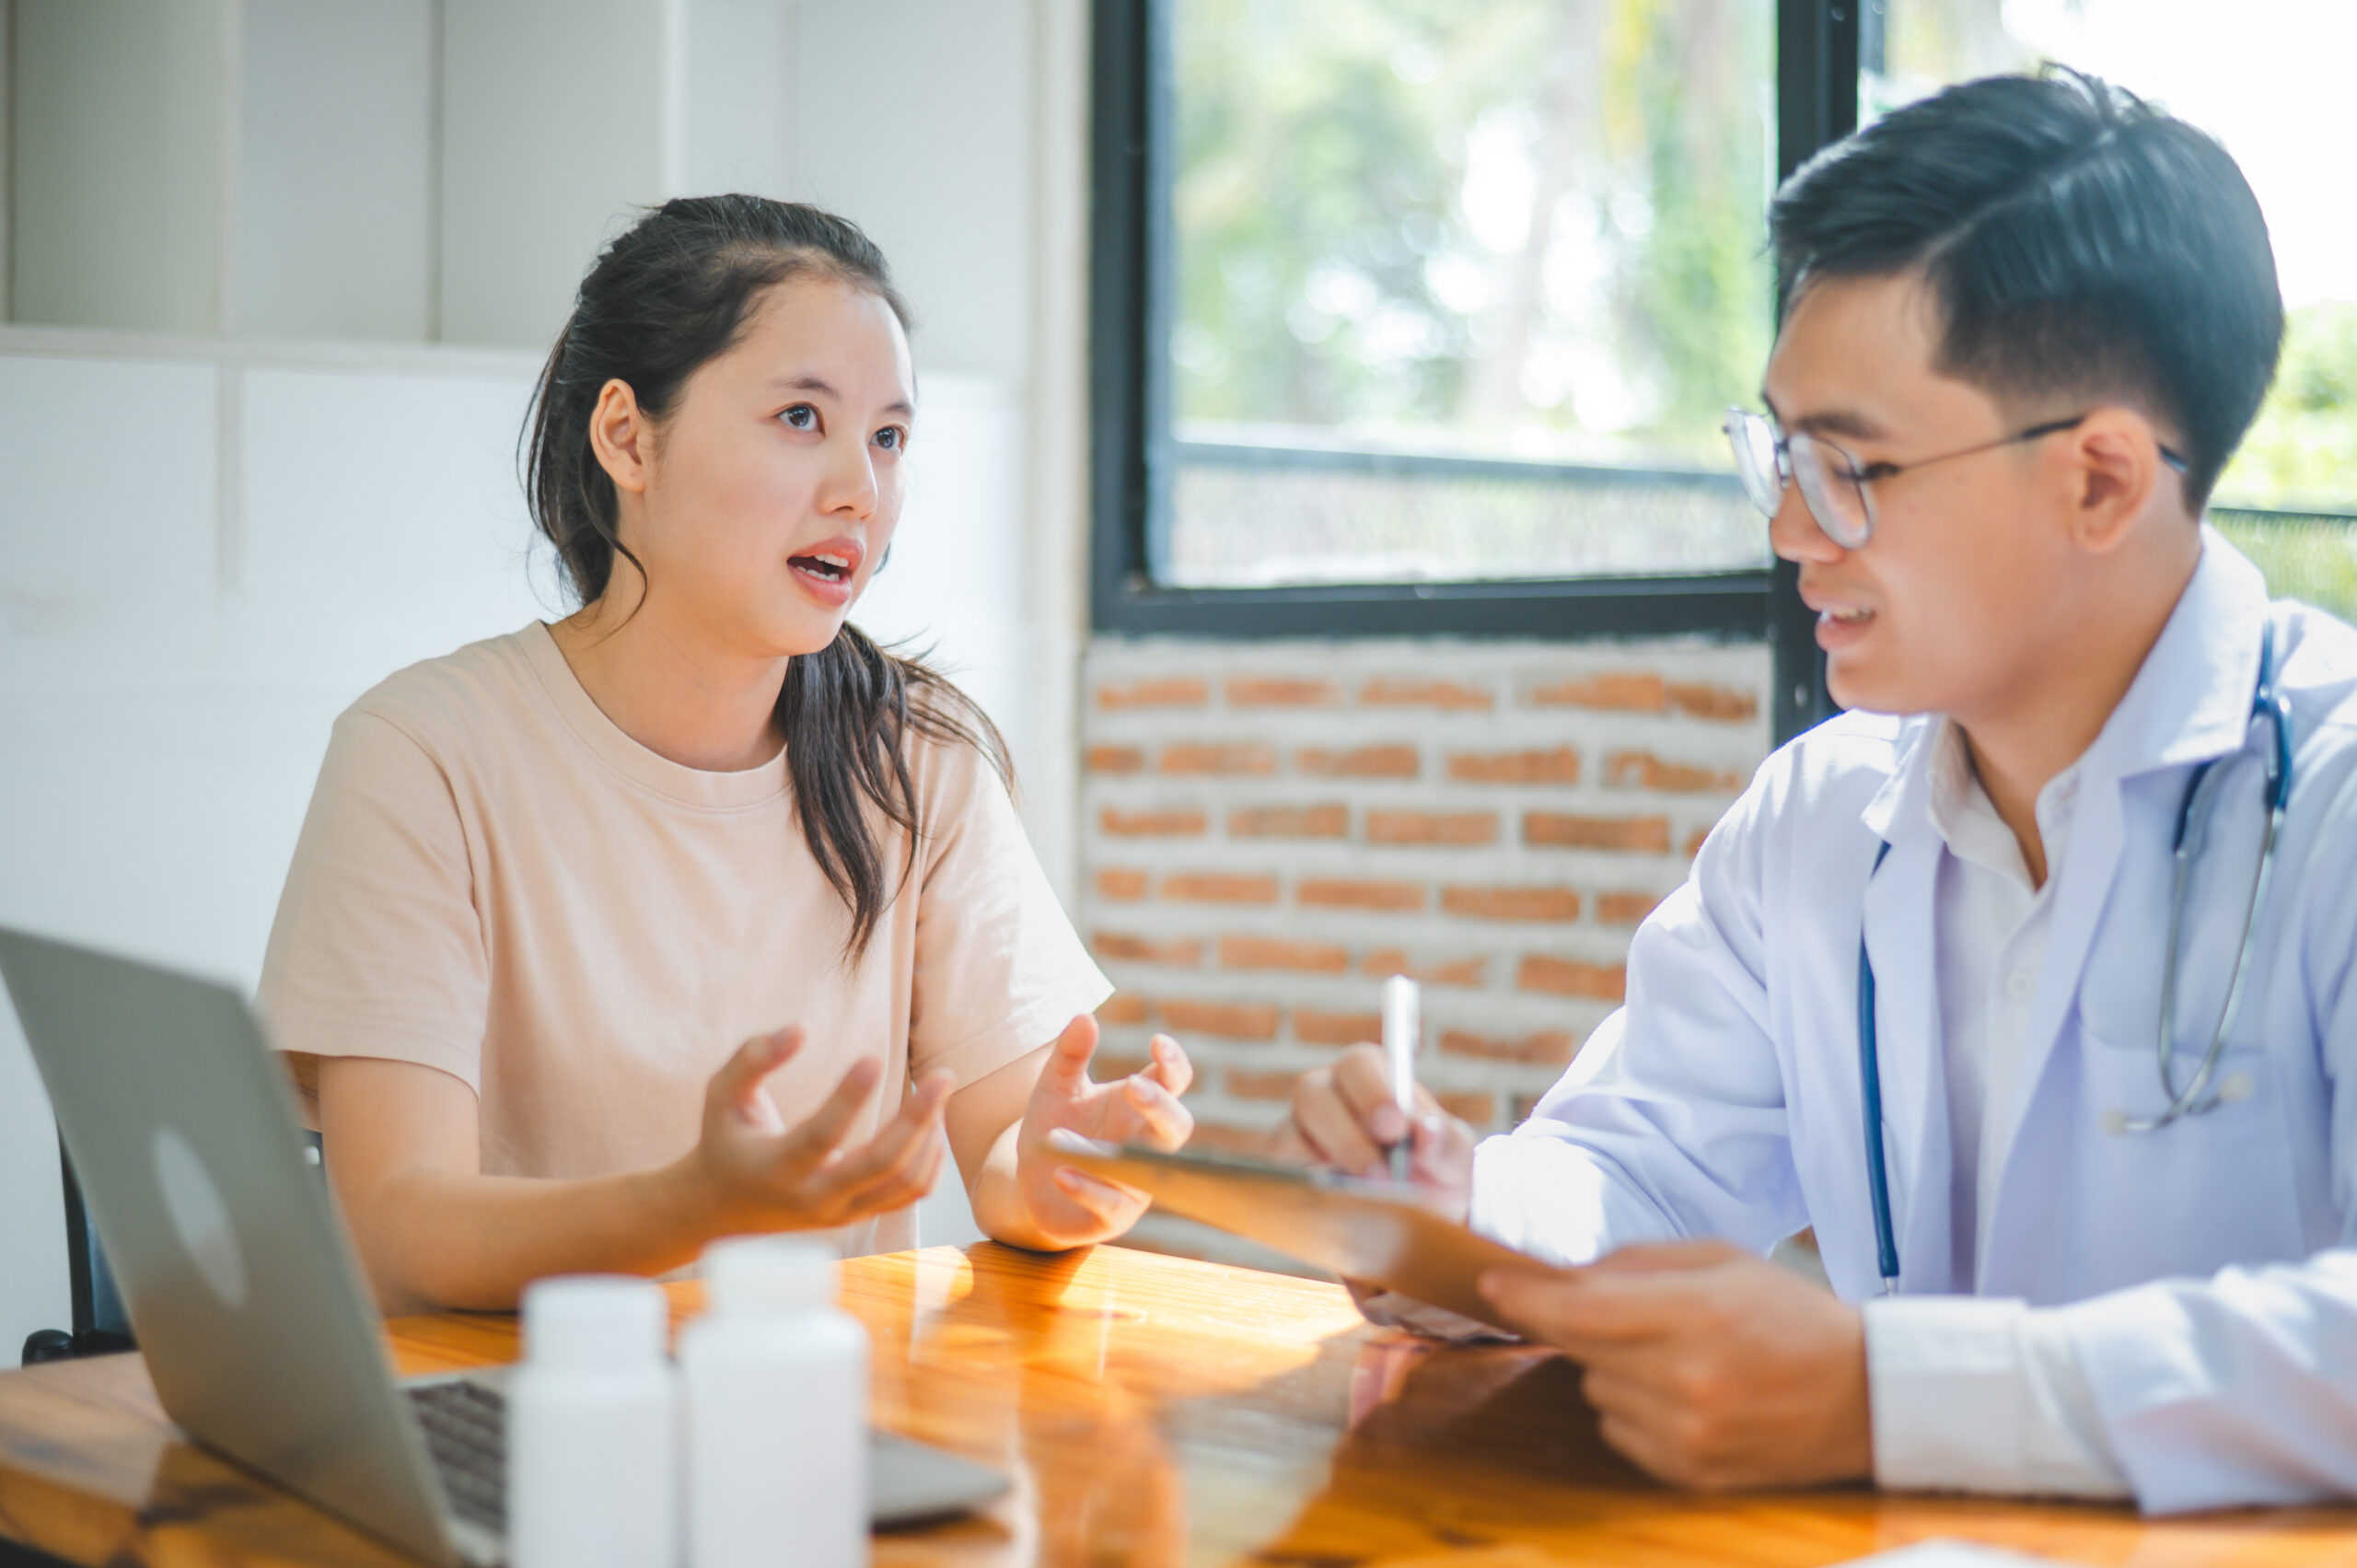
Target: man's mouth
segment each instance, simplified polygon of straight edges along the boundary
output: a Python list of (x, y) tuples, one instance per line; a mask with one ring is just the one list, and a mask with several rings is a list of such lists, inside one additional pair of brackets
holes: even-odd
[(1819, 609), (1817, 615), (1819, 624), (1857, 625), (1871, 620), (1875, 612), (1869, 609), (1845, 606), (1827, 606)]

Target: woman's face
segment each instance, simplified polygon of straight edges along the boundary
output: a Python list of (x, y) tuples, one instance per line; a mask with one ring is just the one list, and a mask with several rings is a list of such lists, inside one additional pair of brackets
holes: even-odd
[(892, 541), (904, 495), (903, 459), (913, 417), (913, 380), (906, 336), (888, 304), (873, 292), (821, 275), (782, 283), (758, 302), (738, 343), (694, 371), (652, 445), (643, 501), (623, 517), (623, 541), (644, 563), (650, 586), (644, 606), (679, 633), (751, 657), (810, 654), (830, 644)]

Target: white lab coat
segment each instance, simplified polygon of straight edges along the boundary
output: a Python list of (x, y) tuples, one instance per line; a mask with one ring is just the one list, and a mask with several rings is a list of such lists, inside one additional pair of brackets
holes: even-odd
[[(1944, 848), (1926, 809), (1932, 719), (1842, 715), (1779, 749), (1703, 846), (1688, 881), (1648, 919), (1631, 945), (1627, 997), (1522, 1128), (1477, 1152), (1474, 1225), (1523, 1249), (1580, 1262), (1631, 1240), (1719, 1236), (1759, 1250), (1812, 1225), (1833, 1288), (1851, 1302), (1880, 1294), (1863, 1130), (1857, 986), (1862, 928), (1876, 975), (1885, 1144), (1903, 1293), (1974, 1293), (2059, 1308), (2111, 1454), (2142, 1505), (2153, 1512), (2357, 1493), (2357, 1091), (2337, 1093), (2357, 1071), (2357, 632), (2304, 605), (2268, 602), (2259, 573), (2212, 531), (2200, 567), (2138, 677), (2085, 757), (2076, 812), (2056, 877), (2049, 939), (2012, 1095), (1983, 1116), (2013, 1121), (1972, 1279), (1952, 1278), (1949, 1128), (1933, 954), (1934, 877)], [(2176, 1040), (2183, 1084), (2221, 1013), (2263, 825), (2263, 727), (2250, 723), (2263, 616), (2271, 619), (2293, 726), (2294, 790), (2252, 958), (2249, 989), (2219, 1071), (2242, 1098), (2152, 1133), (2108, 1132), (2105, 1114), (2161, 1109), (2154, 1042), (2171, 901), (2173, 830), (2195, 765), (2235, 753), (2188, 898)]]

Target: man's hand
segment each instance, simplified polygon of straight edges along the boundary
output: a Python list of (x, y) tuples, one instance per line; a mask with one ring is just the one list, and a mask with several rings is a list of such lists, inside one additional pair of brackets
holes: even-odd
[(1037, 1079), (1016, 1135), (1016, 1182), (1031, 1220), (1038, 1246), (1059, 1249), (1106, 1240), (1127, 1230), (1147, 1206), (1144, 1197), (1064, 1165), (1047, 1143), (1050, 1132), (1064, 1128), (1091, 1139), (1114, 1143), (1142, 1143), (1167, 1152), (1183, 1146), (1193, 1131), (1193, 1115), (1178, 1099), (1192, 1082), (1191, 1063), (1174, 1038), (1157, 1034), (1150, 1044), (1151, 1062), (1143, 1071), (1111, 1083), (1093, 1083), (1086, 1070), (1099, 1036), (1093, 1016), (1076, 1016), (1053, 1044)]
[(1386, 1174), (1387, 1148), (1405, 1138), (1411, 1141), (1410, 1180), (1431, 1194), (1441, 1212), (1461, 1223), (1469, 1211), (1475, 1136), (1468, 1124), (1443, 1112), (1428, 1090), (1417, 1086), (1418, 1113), (1411, 1122), (1392, 1099), (1387, 1063), (1379, 1047), (1360, 1043), (1341, 1053), (1330, 1066), (1308, 1071), (1295, 1082), (1290, 1116), (1271, 1139), (1270, 1156), (1284, 1163), (1323, 1165), (1347, 1174), (1372, 1177)]
[(688, 1180), (697, 1228), (707, 1236), (838, 1226), (906, 1206), (929, 1193), (942, 1165), (941, 1116), (954, 1081), (948, 1073), (927, 1074), (869, 1142), (850, 1149), (839, 1146), (880, 1080), (880, 1066), (872, 1057), (854, 1062), (815, 1113), (790, 1128), (765, 1086), (766, 1080), (802, 1048), (803, 1030), (796, 1026), (748, 1040), (708, 1081), (700, 1142), (678, 1168)]
[(1481, 1292), (1515, 1325), (1585, 1365), (1584, 1391), (1602, 1417), (1601, 1434), (1615, 1448), (1659, 1480), (1702, 1490), (1809, 1485), (1870, 1477), (1874, 1457), (1862, 1315), (1820, 1287), (1723, 1242), (1631, 1245), (1586, 1268), (1540, 1274), (1492, 1270), (1480, 1282)]

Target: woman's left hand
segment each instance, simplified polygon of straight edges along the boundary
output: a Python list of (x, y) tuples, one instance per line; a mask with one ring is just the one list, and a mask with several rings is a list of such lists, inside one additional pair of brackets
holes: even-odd
[(1102, 1241), (1125, 1232), (1147, 1206), (1145, 1198), (1063, 1164), (1048, 1144), (1049, 1133), (1062, 1128), (1103, 1142), (1144, 1144), (1167, 1152), (1183, 1146), (1193, 1130), (1193, 1116), (1179, 1099), (1192, 1081), (1192, 1066), (1176, 1040), (1160, 1034), (1151, 1040), (1151, 1063), (1140, 1072), (1109, 1084), (1091, 1081), (1087, 1068), (1099, 1037), (1094, 1018), (1076, 1016), (1054, 1043), (1036, 1082), (1017, 1133), (1017, 1182), (1041, 1241), (1051, 1248), (1067, 1248)]

